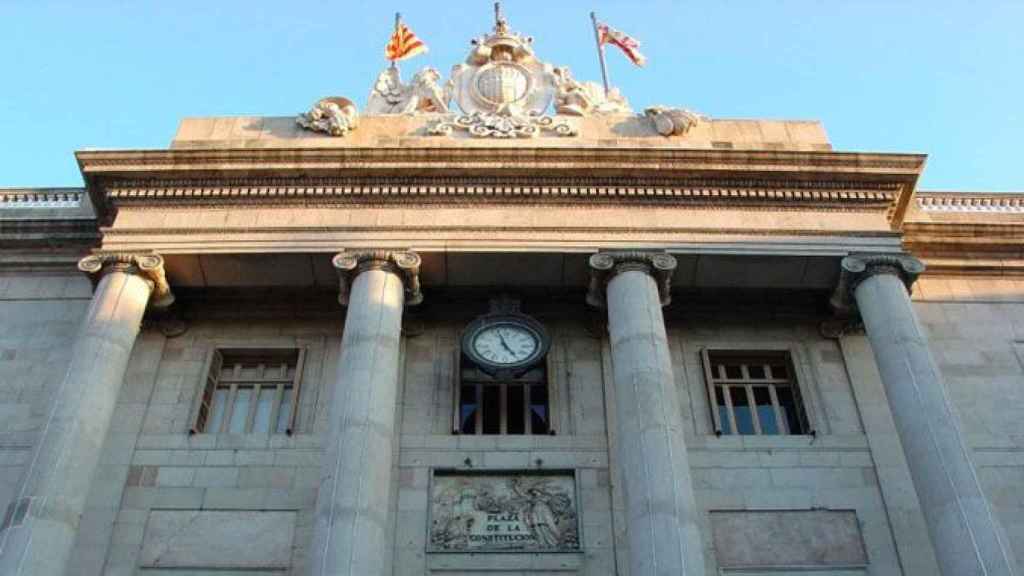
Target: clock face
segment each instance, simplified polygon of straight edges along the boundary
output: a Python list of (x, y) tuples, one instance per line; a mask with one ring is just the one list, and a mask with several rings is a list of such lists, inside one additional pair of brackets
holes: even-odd
[(535, 355), (540, 346), (537, 335), (529, 329), (513, 324), (502, 323), (485, 328), (476, 333), (472, 346), (475, 352), (482, 358), (495, 365), (507, 366), (520, 364), (529, 360)]
[(464, 354), (481, 369), (493, 375), (502, 377), (516, 374), (535, 365), (545, 356), (550, 345), (549, 339), (543, 325), (528, 316), (517, 314), (493, 314), (480, 317), (468, 326), (463, 334), (462, 347)]

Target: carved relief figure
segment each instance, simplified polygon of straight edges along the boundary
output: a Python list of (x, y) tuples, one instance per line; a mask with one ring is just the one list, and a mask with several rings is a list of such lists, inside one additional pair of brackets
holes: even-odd
[(431, 505), (432, 522), (430, 534), (430, 544), (435, 549), (455, 551), (520, 550), (578, 550), (578, 533), (572, 477), (563, 477), (514, 475), (510, 476), (445, 476), (436, 478)]
[(556, 86), (555, 106), (557, 114), (580, 116), (584, 116), (592, 114), (631, 114), (632, 110), (617, 88), (612, 88), (607, 95), (601, 85), (595, 82), (581, 82), (572, 77), (569, 67), (556, 67), (553, 72)]
[(346, 98), (338, 97), (329, 97), (317, 101), (309, 112), (301, 114), (296, 120), (299, 125), (306, 129), (339, 137), (344, 136), (357, 127), (358, 121), (358, 114), (355, 104)]
[(368, 98), (367, 113), (372, 115), (433, 113), (444, 114), (448, 113), (448, 103), (451, 99), (450, 90), (447, 86), (442, 86), (440, 73), (434, 68), (426, 67), (414, 76), (411, 84), (403, 84), (398, 68), (388, 68), (381, 72)]

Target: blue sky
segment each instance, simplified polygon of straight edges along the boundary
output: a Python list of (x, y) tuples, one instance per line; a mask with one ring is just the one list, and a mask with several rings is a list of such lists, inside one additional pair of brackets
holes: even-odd
[[(507, 0), (504, 7), (513, 29), (532, 35), (540, 58), (571, 67), (578, 79), (600, 79), (588, 14), (592, 8), (608, 22), (640, 39), (650, 64), (638, 70), (618, 54), (608, 53), (612, 78), (638, 111), (653, 103), (688, 107), (713, 117), (821, 119), (837, 150), (927, 152), (930, 160), (920, 187), (935, 190), (1024, 191), (1024, 0), (966, 2), (909, 0), (829, 1)], [(82, 183), (71, 152), (85, 148), (166, 148), (181, 117), (224, 115), (294, 115), (322, 96), (343, 95), (362, 103), (384, 62), (382, 54), (396, 9), (429, 45), (431, 53), (403, 64), (406, 75), (427, 64), (446, 72), (465, 56), (469, 40), (492, 26), (492, 3), (488, 0), (361, 2), (338, 0), (217, 0), (107, 1), (0, 0), (0, 186), (74, 186)]]

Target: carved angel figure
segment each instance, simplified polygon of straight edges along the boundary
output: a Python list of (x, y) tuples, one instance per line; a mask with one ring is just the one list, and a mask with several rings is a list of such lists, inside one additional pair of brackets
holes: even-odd
[(306, 129), (339, 137), (344, 136), (357, 127), (358, 121), (358, 114), (355, 104), (346, 98), (338, 97), (329, 97), (317, 101), (309, 112), (300, 114), (296, 121), (300, 126)]
[(373, 115), (435, 113), (448, 113), (448, 103), (451, 99), (450, 90), (441, 84), (441, 75), (436, 69), (428, 67), (423, 69), (414, 76), (411, 84), (403, 84), (397, 68), (387, 68), (379, 75), (368, 99), (367, 113)]
[(632, 113), (630, 106), (617, 88), (612, 88), (607, 95), (601, 85), (595, 82), (580, 82), (573, 77), (568, 67), (558, 67), (553, 70), (556, 87), (555, 105), (557, 114), (577, 116), (585, 116), (593, 114), (625, 114)]

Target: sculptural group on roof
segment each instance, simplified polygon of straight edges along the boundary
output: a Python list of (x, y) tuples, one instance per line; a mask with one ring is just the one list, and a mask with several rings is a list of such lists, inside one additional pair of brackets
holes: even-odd
[[(426, 132), (433, 135), (446, 135), (463, 130), (476, 137), (517, 138), (535, 136), (544, 131), (560, 136), (573, 136), (578, 133), (571, 123), (558, 117), (584, 117), (600, 115), (634, 115), (630, 105), (618, 89), (594, 82), (577, 80), (567, 66), (556, 67), (537, 58), (533, 50), (532, 38), (512, 31), (499, 11), (494, 28), (489, 34), (471, 40), (472, 47), (465, 61), (454, 66), (446, 82), (439, 71), (430, 67), (421, 68), (408, 83), (402, 81), (400, 70), (393, 64), (380, 73), (369, 94), (365, 115), (438, 115)], [(303, 127), (341, 137), (356, 126), (356, 110), (324, 98), (309, 113), (301, 115), (298, 121)], [(664, 136), (682, 135), (699, 120), (699, 116), (684, 110), (658, 107), (645, 112), (658, 132)]]

